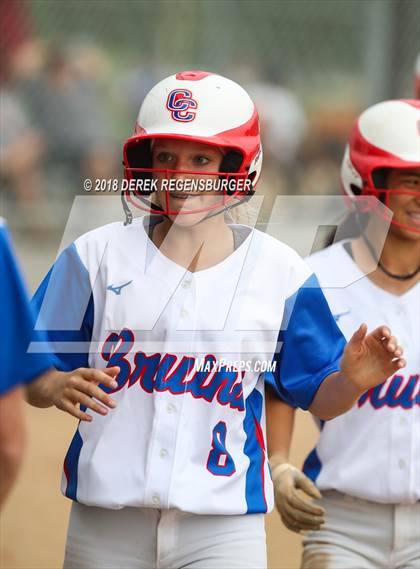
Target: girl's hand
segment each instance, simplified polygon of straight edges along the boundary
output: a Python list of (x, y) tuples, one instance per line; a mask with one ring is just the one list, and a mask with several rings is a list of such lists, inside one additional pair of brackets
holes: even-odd
[(358, 393), (362, 394), (369, 389), (383, 382), (407, 364), (402, 357), (403, 353), (403, 348), (399, 346), (396, 338), (391, 335), (391, 331), (385, 326), (380, 326), (368, 335), (367, 332), (367, 324), (362, 324), (352, 337), (345, 348), (341, 362), (341, 369), (346, 378), (352, 383)]
[(297, 533), (304, 531), (310, 531), (319, 530), (325, 520), (324, 517), (325, 512), (323, 508), (303, 498), (301, 492), (312, 498), (320, 499), (321, 495), (319, 491), (310, 479), (303, 474), (300, 470), (288, 463), (276, 464), (270, 458), (270, 465), (273, 464), (271, 473), (273, 482), (276, 506), (278, 511), (285, 526), (290, 530)]
[(50, 382), (50, 400), (58, 409), (62, 410), (83, 421), (92, 421), (92, 416), (84, 412), (80, 408), (81, 404), (101, 415), (107, 415), (109, 409), (116, 407), (116, 401), (107, 395), (99, 386), (99, 383), (115, 389), (118, 385), (115, 379), (121, 369), (118, 366), (101, 370), (90, 368), (79, 368), (71, 372), (58, 372), (54, 374), (53, 381)]

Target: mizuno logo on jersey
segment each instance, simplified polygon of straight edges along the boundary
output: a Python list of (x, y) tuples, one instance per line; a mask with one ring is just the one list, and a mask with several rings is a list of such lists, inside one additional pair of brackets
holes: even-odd
[(117, 380), (118, 388), (111, 390), (105, 386), (101, 387), (108, 393), (114, 393), (125, 387), (130, 388), (136, 384), (148, 393), (168, 391), (174, 395), (190, 393), (192, 397), (210, 402), (215, 400), (221, 405), (227, 405), (242, 412), (245, 408), (244, 404), (241, 372), (235, 369), (221, 369), (215, 366), (216, 360), (215, 356), (208, 354), (205, 358), (211, 362), (210, 371), (197, 371), (197, 363), (196, 358), (189, 356), (180, 357), (176, 355), (168, 353), (163, 354), (155, 353), (149, 355), (141, 351), (134, 352), (130, 360), (126, 357), (132, 350), (135, 339), (134, 333), (128, 329), (124, 329), (119, 333), (112, 332), (103, 344), (101, 355), (104, 360), (108, 362), (108, 367), (119, 366), (120, 370)]
[(121, 294), (121, 290), (127, 286), (132, 283), (132, 280), (120, 285), (116, 286), (112, 285), (112, 284), (107, 287), (107, 290), (114, 292), (116, 295), (120, 295)]
[(340, 319), (340, 318), (349, 314), (350, 314), (350, 310), (347, 311), (342, 313), (336, 314), (333, 315), (334, 318), (337, 323)]

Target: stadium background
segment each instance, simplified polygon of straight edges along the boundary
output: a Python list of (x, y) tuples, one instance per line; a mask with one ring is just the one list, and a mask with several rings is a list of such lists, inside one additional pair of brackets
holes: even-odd
[[(56, 256), (75, 196), (83, 195), (82, 180), (86, 177), (120, 177), (121, 143), (130, 132), (143, 95), (157, 80), (177, 70), (192, 68), (212, 70), (237, 80), (253, 93), (261, 112), (266, 156), (260, 192), (271, 195), (293, 195), (339, 194), (338, 168), (349, 126), (356, 114), (370, 103), (392, 97), (413, 96), (414, 66), (419, 47), (420, 3), (415, 0), (175, 1), (34, 1), (5, 0), (1, 6), (0, 131), (0, 214), (7, 218), (29, 286), (33, 291)], [(28, 442), (23, 471), (0, 519), (1, 568), (57, 568), (61, 566), (69, 503), (58, 491), (63, 456), (76, 424), (71, 418), (53, 409), (39, 410), (27, 407)], [(275, 512), (267, 518), (269, 567), (293, 569), (299, 565), (300, 537), (285, 530)], [(316, 432), (309, 414), (298, 413), (291, 460), (299, 466), (315, 441)], [(92, 196), (87, 222), (93, 225), (105, 202), (102, 196)]]

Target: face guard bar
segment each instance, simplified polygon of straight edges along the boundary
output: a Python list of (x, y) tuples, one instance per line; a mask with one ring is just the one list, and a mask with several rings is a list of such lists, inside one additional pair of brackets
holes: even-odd
[[(396, 189), (388, 188), (376, 188), (368, 187), (365, 191), (365, 195), (369, 196), (370, 195), (375, 197), (381, 202), (388, 208), (392, 211), (390, 204), (391, 197), (396, 194), (410, 196), (415, 197), (419, 197), (420, 195), (419, 191), (413, 190)], [(420, 233), (420, 228), (413, 225), (404, 224), (397, 221), (393, 218), (391, 221), (392, 225), (405, 229), (414, 233)], [(383, 215), (380, 209), (374, 205), (370, 207), (372, 207), (380, 214), (378, 215)]]
[[(132, 213), (128, 204), (148, 213), (169, 216), (201, 213), (208, 212), (204, 219), (221, 213), (244, 203), (250, 199), (255, 192), (251, 177), (245, 172), (207, 172), (192, 170), (180, 170), (149, 168), (138, 168), (124, 167), (125, 178), (121, 197), (126, 218), (125, 225), (132, 222)], [(221, 196), (206, 207), (174, 209), (171, 204), (171, 192), (176, 192), (178, 198), (181, 192), (188, 196), (207, 195), (214, 197), (217, 193)], [(161, 199), (156, 199), (161, 191)]]

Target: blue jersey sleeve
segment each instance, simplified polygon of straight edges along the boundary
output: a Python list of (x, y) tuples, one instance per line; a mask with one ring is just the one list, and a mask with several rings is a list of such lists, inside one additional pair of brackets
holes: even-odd
[(57, 369), (64, 371), (70, 371), (77, 368), (89, 366), (89, 350), (93, 327), (94, 309), (93, 295), (88, 272), (78, 254), (76, 247), (74, 243), (61, 253), (56, 262), (46, 276), (33, 297), (32, 304), (37, 315), (36, 326), (48, 337), (48, 344), (54, 355)]
[(274, 373), (266, 375), (266, 383), (273, 386), (280, 398), (290, 405), (296, 407), (300, 407), (305, 410), (309, 408), (322, 381), (330, 374), (340, 369), (340, 361), (346, 342), (332, 315), (325, 297), (315, 276), (311, 275), (295, 294), (286, 301), (283, 319), (278, 341), (280, 349), (274, 358), (276, 364)]
[(33, 353), (28, 350), (34, 327), (34, 315), (31, 309), (27, 292), (17, 265), (8, 233), (4, 225), (0, 223), (0, 320), (3, 332), (0, 347), (0, 395), (5, 393), (19, 384), (28, 382), (37, 377), (51, 367), (52, 363), (48, 355), (40, 353)]

